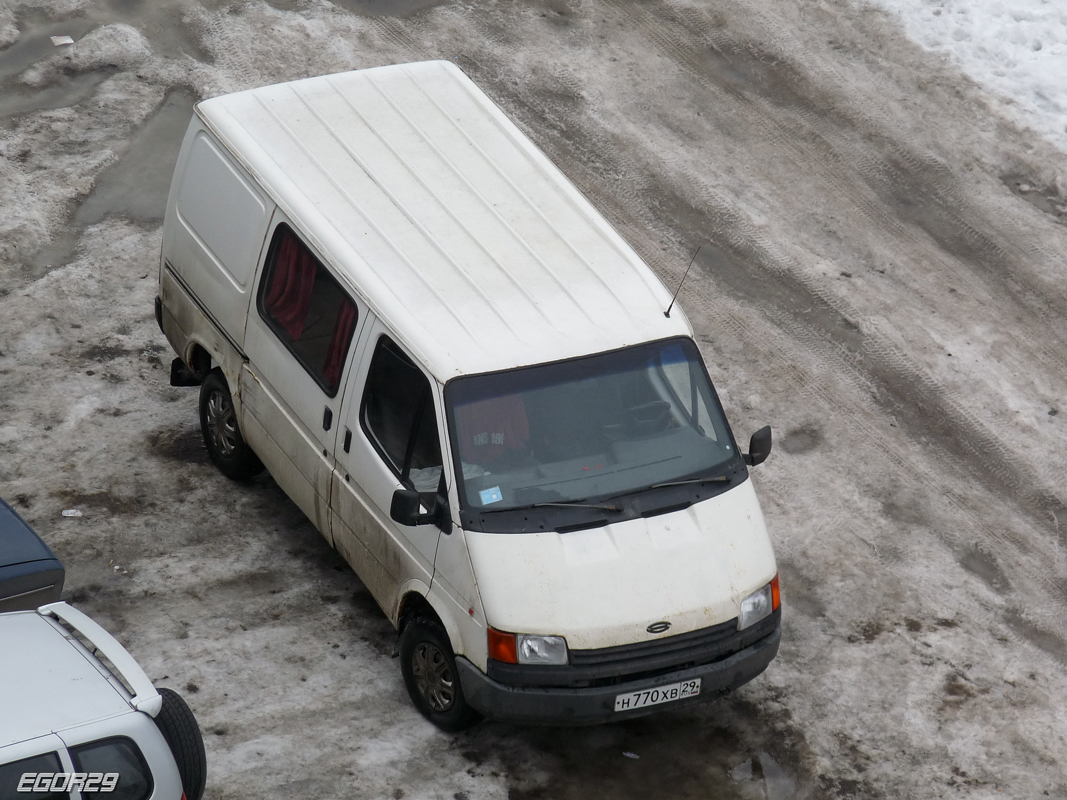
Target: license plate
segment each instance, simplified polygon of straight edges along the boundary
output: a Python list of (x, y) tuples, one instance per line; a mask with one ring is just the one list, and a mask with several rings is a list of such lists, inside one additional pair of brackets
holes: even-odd
[(698, 695), (700, 691), (701, 679), (697, 678), (692, 680), (630, 693), (618, 695), (615, 699), (615, 712), (632, 710), (658, 704), (670, 702)]

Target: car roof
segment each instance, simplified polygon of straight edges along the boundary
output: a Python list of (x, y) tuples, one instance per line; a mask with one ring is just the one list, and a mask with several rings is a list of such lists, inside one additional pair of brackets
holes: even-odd
[(306, 79), (217, 97), (197, 104), (202, 122), (230, 149), (308, 239), (439, 380), (601, 352), (693, 332), (681, 311), (664, 314), (672, 296), (650, 269), (559, 170), (456, 65), (444, 60), (374, 68)]
[(55, 559), (55, 555), (33, 530), (10, 505), (0, 498), (0, 568), (29, 562)]
[(0, 614), (0, 687), (3, 711), (0, 715), (0, 747), (27, 740), (114, 715), (133, 712), (130, 703), (108, 680), (80, 647), (73, 644), (60, 626), (33, 610)]

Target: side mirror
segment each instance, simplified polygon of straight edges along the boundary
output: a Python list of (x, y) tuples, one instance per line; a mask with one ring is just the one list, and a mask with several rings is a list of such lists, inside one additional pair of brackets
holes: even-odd
[(419, 514), (422, 503), (421, 495), (416, 490), (398, 489), (393, 493), (390, 510), (390, 516), (392, 520), (402, 525), (411, 526), (426, 524), (433, 521), (433, 514)]
[(418, 491), (406, 489), (397, 489), (394, 493), (391, 501), (390, 514), (391, 519), (401, 525), (408, 526), (415, 526), (429, 524), (436, 524), (444, 533), (452, 533), (452, 524), (448, 503), (438, 496), (432, 511), (427, 514), (421, 514), (422, 498)]
[(772, 434), (770, 426), (765, 426), (753, 434), (750, 440), (749, 453), (743, 456), (745, 463), (752, 467), (765, 461), (770, 455), (772, 448)]

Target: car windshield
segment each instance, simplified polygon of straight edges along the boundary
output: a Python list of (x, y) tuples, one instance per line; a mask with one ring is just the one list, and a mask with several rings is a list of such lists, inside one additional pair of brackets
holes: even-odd
[(620, 496), (674, 481), (716, 475), (737, 457), (733, 441), (695, 343), (684, 337), (551, 364), (452, 380), (446, 387), (445, 397), (463, 507), (485, 513), (544, 504), (566, 504)]

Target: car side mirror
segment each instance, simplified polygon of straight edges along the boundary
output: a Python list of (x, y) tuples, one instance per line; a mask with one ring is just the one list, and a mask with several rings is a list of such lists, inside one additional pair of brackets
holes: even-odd
[(755, 466), (765, 461), (770, 455), (772, 448), (772, 434), (770, 426), (765, 426), (753, 434), (750, 440), (749, 453), (743, 456), (745, 463), (750, 466)]
[(390, 514), (391, 519), (401, 525), (412, 526), (435, 524), (445, 533), (451, 533), (452, 529), (451, 516), (447, 500), (438, 495), (435, 501), (434, 507), (430, 513), (426, 514), (419, 513), (422, 506), (422, 496), (418, 491), (407, 489), (397, 489), (394, 493), (391, 501)]

